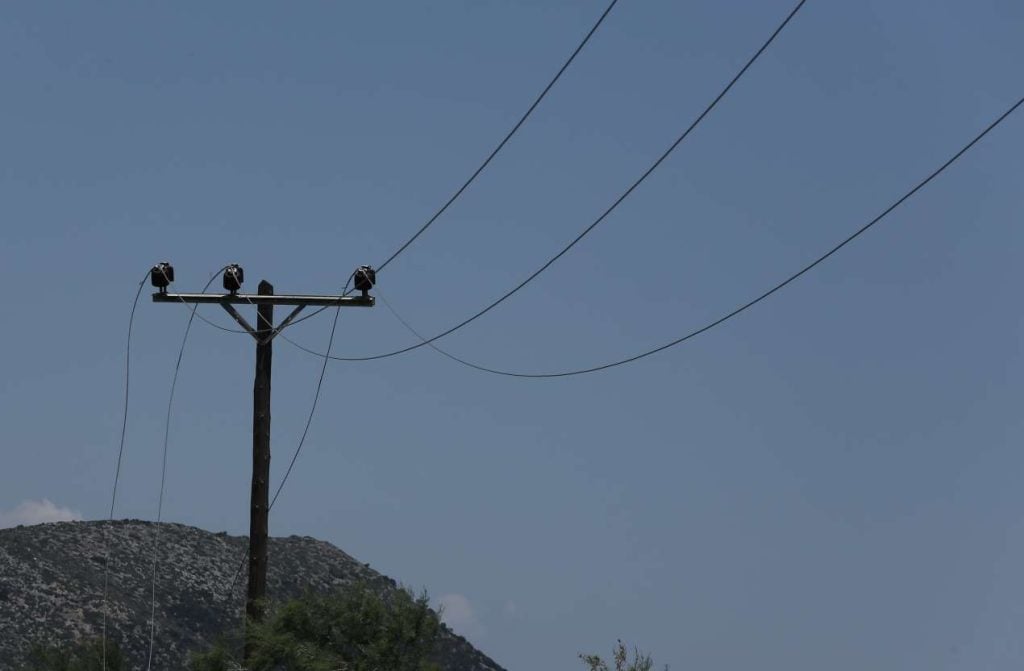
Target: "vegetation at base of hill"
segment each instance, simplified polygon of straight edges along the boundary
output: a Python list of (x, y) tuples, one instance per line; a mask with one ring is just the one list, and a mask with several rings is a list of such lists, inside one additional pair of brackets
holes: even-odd
[[(653, 670), (654, 663), (650, 655), (642, 653), (634, 647), (632, 661), (629, 661), (626, 646), (619, 640), (613, 650), (614, 671), (649, 671)], [(600, 656), (580, 654), (579, 658), (590, 671), (611, 671), (611, 667)], [(668, 665), (663, 668), (668, 671)]]
[[(431, 610), (426, 593), (417, 595), (405, 588), (383, 595), (366, 585), (354, 584), (327, 596), (310, 594), (272, 609), (264, 623), (250, 623), (248, 629), (252, 653), (248, 664), (243, 667), (241, 657), (243, 632), (224, 638), (208, 651), (192, 655), (190, 662), (191, 671), (321, 671), (442, 671), (434, 660), (441, 631), (439, 615)], [(20, 671), (104, 671), (102, 640), (97, 638), (71, 645), (35, 646)], [(589, 671), (652, 671), (654, 663), (651, 657), (634, 648), (631, 660), (621, 639), (612, 650), (612, 667), (600, 655), (580, 654), (579, 658)], [(105, 671), (122, 671), (128, 668), (121, 651), (114, 642), (107, 640)]]
[[(273, 609), (263, 623), (249, 625), (248, 633), (251, 655), (246, 668), (250, 671), (269, 671), (279, 669), (294, 671), (372, 671), (382, 669), (393, 671), (440, 671), (440, 667), (432, 661), (441, 630), (439, 616), (430, 609), (427, 594), (417, 595), (404, 588), (382, 595), (366, 585), (356, 584), (326, 596), (310, 594)], [(210, 650), (193, 656), (190, 663), (191, 671), (230, 671), (240, 668), (240, 635), (231, 640), (225, 639)]]
[[(19, 671), (104, 671), (104, 645), (102, 639), (96, 638), (78, 644), (58, 645), (46, 645), (38, 644), (31, 649), (26, 663), (21, 666)], [(121, 671), (126, 668), (121, 651), (117, 645), (111, 641), (106, 642), (106, 671)]]

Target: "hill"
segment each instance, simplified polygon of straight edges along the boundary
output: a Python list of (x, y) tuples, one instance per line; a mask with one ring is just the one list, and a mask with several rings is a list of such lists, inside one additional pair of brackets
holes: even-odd
[[(50, 643), (98, 636), (101, 632), (105, 541), (111, 542), (107, 635), (121, 646), (132, 669), (145, 669), (149, 638), (150, 601), (154, 548), (159, 560), (153, 669), (183, 669), (190, 650), (202, 650), (241, 623), (244, 607), (245, 571), (231, 591), (229, 587), (248, 542), (247, 537), (235, 537), (176, 524), (159, 524), (133, 520), (109, 522), (68, 522), (0, 530), (0, 671), (13, 671), (34, 642)], [(397, 583), (329, 544), (311, 537), (270, 538), (269, 551), (268, 597), (272, 600), (286, 600), (309, 590), (321, 592), (352, 581), (364, 581), (383, 591), (396, 589)], [(436, 657), (446, 671), (502, 671), (500, 666), (445, 627)]]

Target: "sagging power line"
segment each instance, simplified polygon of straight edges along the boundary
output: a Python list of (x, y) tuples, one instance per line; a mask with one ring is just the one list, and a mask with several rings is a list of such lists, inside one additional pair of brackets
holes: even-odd
[(102, 667), (105, 671), (107, 663), (107, 633), (110, 562), (110, 534), (114, 515), (125, 448), (129, 410), (131, 370), (131, 343), (136, 310), (144, 286), (149, 275), (148, 271), (140, 281), (131, 307), (128, 325), (125, 352), (125, 374), (122, 421), (119, 440), (119, 445), (111, 496), (108, 519), (108, 523), (104, 536), (104, 571), (102, 601), (101, 651)]
[(873, 227), (947, 169), (1020, 107), (1024, 102), (1023, 97), (986, 127), (945, 162), (933, 171), (874, 218), (836, 245), (814, 260), (758, 296), (709, 323), (667, 343), (628, 357), (589, 367), (554, 372), (536, 373), (518, 372), (498, 369), (473, 363), (442, 349), (423, 336), (402, 317), (378, 291), (378, 296), (401, 324), (423, 343), (449, 359), (464, 366), (483, 372), (502, 376), (522, 378), (553, 378), (573, 376), (602, 371), (637, 361), (671, 348), (706, 332), (722, 324), (771, 296), (814, 268)]
[[(381, 263), (375, 269), (380, 272), (408, 248), (449, 209), (484, 171), (520, 129), (550, 92), (586, 46), (620, 0), (611, 0), (599, 17), (554, 75), (512, 127), (482, 162), (443, 204), (440, 208), (433, 213), (418, 230)], [(200, 314), (195, 314), (199, 319), (211, 327), (226, 332), (244, 334), (244, 330), (222, 326)], [(321, 313), (327, 307), (322, 307), (312, 313), (294, 321), (293, 325), (312, 318)], [(341, 295), (347, 295), (347, 286)]]
[(477, 168), (453, 194), (415, 233), (384, 261), (377, 266), (377, 272), (382, 271), (396, 258), (401, 254), (418, 238), (454, 203), (485, 169), (527, 120), (587, 44), (619, 0), (612, 0), (608, 5), (595, 23), (549, 82), (511, 129)]
[(286, 341), (309, 354), (338, 361), (369, 361), (387, 358), (407, 353), (428, 345), (461, 329), (486, 314), (525, 287), (579, 243), (621, 205), (692, 133), (770, 46), (805, 4), (807, 0), (800, 0), (755, 52), (704, 109), (634, 182), (623, 192), (592, 222), (571, 241), (532, 273), (498, 298), (466, 319), (429, 338), (422, 338), (416, 343), (400, 349), (379, 354), (355, 357), (343, 357), (315, 351), (285, 337)]

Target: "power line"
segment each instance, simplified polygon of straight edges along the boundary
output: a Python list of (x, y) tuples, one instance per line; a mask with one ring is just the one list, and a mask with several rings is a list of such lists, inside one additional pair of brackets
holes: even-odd
[[(182, 338), (173, 373), (166, 412), (162, 452), (162, 462), (157, 514), (153, 548), (153, 563), (151, 587), (151, 609), (147, 671), (152, 668), (155, 638), (156, 587), (159, 563), (159, 540), (165, 491), (170, 431), (173, 403), (182, 360), (185, 349), (194, 319), (197, 315), (198, 305), (191, 305), (190, 310), (190, 315)], [(203, 288), (205, 292), (220, 272), (214, 273)]]
[(548, 373), (525, 373), (501, 370), (469, 362), (438, 347), (430, 340), (423, 337), (404, 319), (394, 309), (378, 290), (378, 296), (397, 319), (415, 336), (421, 339), (423, 345), (427, 345), (450, 360), (479, 371), (503, 376), (523, 378), (549, 378), (566, 377), (596, 372), (634, 362), (673, 347), (704, 333), (722, 324), (771, 296), (820, 264), (874, 226), (943, 172), (1021, 106), (1024, 102), (1023, 96), (945, 162), (866, 224), (810, 263), (758, 296), (715, 320), (668, 343), (626, 358), (586, 368)]
[[(381, 264), (376, 268), (377, 272), (381, 271), (403, 252), (434, 223), (466, 190), (487, 167), (527, 120), (587, 44), (618, 2), (618, 0), (612, 0), (606, 7), (595, 23), (530, 106), (498, 144), (476, 169), (453, 194), (415, 233)], [(322, 307), (311, 313), (294, 321), (292, 326), (318, 315), (327, 308)], [(218, 329), (229, 332), (243, 333), (244, 331), (223, 327), (200, 316), (202, 320)], [(284, 338), (293, 345), (311, 354), (322, 356), (322, 354), (306, 348), (288, 339)]]
[[(582, 51), (610, 13), (619, 0), (611, 0), (597, 20), (544, 88), (514, 125), (484, 160), (453, 194), (415, 233), (381, 264), (377, 268), (377, 273), (382, 270), (401, 254), (432, 225), (470, 186), (519, 130)], [(212, 327), (225, 332), (246, 334), (244, 330), (223, 326), (199, 314), (195, 314), (199, 319)], [(327, 307), (323, 307), (294, 321), (292, 326), (319, 315)]]
[(477, 178), (504, 147), (526, 121), (572, 63), (604, 21), (619, 0), (612, 0), (589, 31), (554, 76), (512, 128), (479, 166), (455, 192), (413, 235), (382, 263), (377, 268), (377, 272), (381, 271), (403, 252), (421, 235), (448, 209)]
[(329, 360), (329, 356), (335, 337), (337, 324), (340, 313), (340, 307), (337, 307), (333, 321), (328, 344), (327, 356), (323, 357), (323, 362), (310, 411), (298, 444), (284, 475), (268, 507), (268, 511), (273, 508), (292, 471), (305, 442), (316, 410)]
[(321, 357), (326, 356), (333, 360), (344, 361), (368, 361), (386, 358), (406, 353), (422, 347), (453, 333), (484, 315), (519, 291), (547, 269), (570, 250), (603, 221), (645, 181), (701, 123), (768, 48), (804, 5), (807, 0), (800, 0), (775, 29), (768, 38), (696, 118), (643, 173), (590, 224), (569, 243), (525, 279), (494, 301), (468, 318), (436, 335), (404, 348), (381, 354), (357, 357), (343, 357), (327, 355), (305, 347), (285, 337), (287, 342), (310, 354)]
[[(451, 206), (485, 169), (516, 133), (542, 101), (587, 44), (619, 0), (612, 0), (607, 6), (598, 19), (553, 77), (512, 128), (477, 168), (443, 205), (404, 243), (382, 263), (376, 268), (377, 272), (381, 271), (403, 252), (421, 235)], [(294, 321), (292, 326), (319, 315), (327, 307), (321, 307), (312, 313)], [(303, 347), (289, 340), (291, 344), (312, 354), (322, 356), (321, 354)], [(208, 323), (224, 331), (239, 332), (234, 329), (228, 329), (204, 320)]]
[(117, 458), (108, 519), (108, 525), (105, 535), (104, 580), (102, 611), (102, 670), (106, 671), (107, 659), (106, 635), (107, 631), (110, 550), (110, 529), (112, 525), (126, 439), (126, 432), (129, 409), (130, 383), (131, 340), (134, 318), (138, 302), (149, 274), (147, 273), (139, 283), (131, 308), (126, 341), (125, 362), (125, 380), (122, 425), (120, 433), (118, 456)]

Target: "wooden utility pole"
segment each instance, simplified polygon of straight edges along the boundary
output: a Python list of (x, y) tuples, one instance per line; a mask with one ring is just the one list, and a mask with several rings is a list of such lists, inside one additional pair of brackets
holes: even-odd
[[(253, 462), (251, 486), (249, 549), (249, 574), (246, 611), (249, 619), (258, 622), (262, 620), (264, 602), (266, 595), (267, 549), (269, 510), (270, 435), (271, 419), (271, 380), (272, 362), (273, 304), (264, 304), (257, 307), (256, 358), (253, 397)], [(258, 296), (273, 296), (273, 286), (263, 279), (258, 286)]]
[[(250, 506), (249, 573), (246, 609), (247, 617), (256, 623), (262, 620), (267, 585), (269, 504), (272, 342), (298, 315), (307, 306), (336, 307), (373, 307), (376, 301), (368, 293), (376, 281), (373, 268), (362, 266), (353, 273), (354, 287), (362, 294), (357, 296), (275, 295), (272, 284), (264, 280), (260, 282), (257, 294), (238, 294), (245, 274), (238, 265), (227, 266), (224, 271), (224, 287), (228, 294), (167, 293), (167, 288), (174, 279), (174, 268), (165, 262), (154, 267), (151, 272), (152, 284), (160, 290), (152, 296), (156, 303), (218, 304), (256, 340), (256, 358), (253, 403), (253, 463)], [(254, 305), (257, 309), (257, 327), (253, 328), (236, 309), (234, 305)], [(274, 305), (294, 306), (292, 312), (278, 325), (274, 325)], [(251, 654), (251, 643), (247, 636), (244, 656), (247, 661)]]

